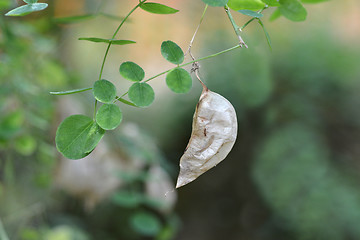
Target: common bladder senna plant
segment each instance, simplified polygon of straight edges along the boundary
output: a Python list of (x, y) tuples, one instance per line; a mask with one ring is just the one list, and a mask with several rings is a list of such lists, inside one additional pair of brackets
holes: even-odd
[[(273, 9), (269, 20), (273, 20), (282, 16), (292, 21), (304, 21), (308, 13), (301, 3), (317, 3), (325, 0), (201, 0), (205, 7), (196, 30), (190, 42), (189, 47), (186, 53), (173, 41), (163, 41), (160, 48), (162, 57), (175, 66), (150, 78), (145, 79), (145, 71), (137, 63), (126, 61), (120, 64), (119, 73), (124, 79), (133, 82), (127, 92), (119, 94), (114, 84), (110, 81), (102, 78), (104, 68), (111, 45), (121, 45), (136, 44), (134, 40), (120, 39), (116, 38), (119, 31), (132, 13), (138, 10), (156, 14), (174, 14), (180, 11), (169, 6), (146, 0), (139, 0), (122, 20), (110, 38), (84, 37), (78, 39), (107, 45), (97, 81), (91, 86), (67, 91), (49, 92), (54, 95), (65, 95), (79, 93), (86, 91), (92, 91), (95, 103), (93, 117), (82, 115), (73, 115), (66, 118), (58, 127), (55, 140), (58, 151), (68, 159), (79, 159), (83, 158), (91, 153), (107, 131), (116, 129), (122, 121), (122, 112), (119, 103), (141, 108), (150, 106), (154, 100), (155, 94), (149, 82), (159, 76), (166, 75), (166, 83), (170, 90), (176, 93), (188, 93), (192, 87), (192, 79), (190, 73), (183, 68), (188, 65), (193, 65), (192, 69), (203, 86), (203, 92), (200, 97), (194, 116), (193, 131), (189, 144), (180, 162), (180, 173), (177, 188), (190, 182), (224, 159), (230, 151), (236, 139), (237, 129), (236, 113), (231, 103), (222, 96), (209, 90), (198, 76), (198, 62), (241, 48), (248, 48), (241, 36), (241, 32), (252, 22), (258, 23), (264, 31), (264, 35), (269, 46), (271, 49), (271, 41), (262, 19), (264, 10)], [(208, 6), (217, 8), (225, 13), (239, 41), (237, 45), (219, 52), (195, 59), (191, 53), (191, 47), (200, 26), (207, 10)], [(25, 4), (8, 12), (5, 16), (20, 16), (45, 9), (48, 5), (44, 3), (39, 3), (35, 0), (24, 0)], [(95, 17), (100, 13), (56, 19), (60, 23), (68, 23), (80, 21)], [(231, 14), (241, 14), (246, 15), (250, 18), (242, 26), (238, 26)], [(185, 54), (189, 54), (193, 60), (184, 63)]]

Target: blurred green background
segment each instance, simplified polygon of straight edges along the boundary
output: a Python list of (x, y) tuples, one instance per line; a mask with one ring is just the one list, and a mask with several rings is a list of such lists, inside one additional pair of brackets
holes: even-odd
[[(194, 86), (190, 93), (177, 96), (168, 90), (163, 76), (150, 82), (156, 93), (156, 99), (151, 107), (142, 110), (122, 105), (124, 120), (120, 127), (111, 134), (107, 134), (95, 151), (85, 159), (72, 161), (62, 158), (55, 148), (54, 137), (58, 123), (71, 114), (92, 114), (93, 102), (89, 92), (71, 96), (51, 96), (47, 92), (92, 86), (96, 80), (106, 45), (77, 41), (79, 37), (110, 37), (117, 26), (118, 20), (102, 16), (73, 24), (60, 24), (55, 20), (60, 17), (82, 15), (98, 11), (122, 17), (135, 3), (131, 1), (62, 0), (49, 2), (48, 10), (19, 18), (4, 17), (4, 13), (17, 4), (13, 1), (0, 0), (0, 110), (0, 239), (40, 240), (128, 240), (137, 239), (216, 240), (220, 239), (241, 240), (360, 240), (360, 49), (358, 45), (360, 34), (360, 3), (354, 0), (324, 2), (318, 5), (306, 5), (309, 15), (305, 22), (295, 23), (281, 18), (273, 22), (268, 22), (271, 10), (264, 11), (266, 25), (272, 39), (272, 51), (268, 47), (261, 27), (253, 23), (242, 33), (249, 49), (241, 49), (201, 62), (201, 76), (210, 89), (228, 98), (236, 108), (239, 124), (238, 140), (226, 160), (190, 184), (178, 190), (173, 190), (178, 171), (178, 162), (190, 138), (192, 117), (202, 87), (194, 78)], [(121, 78), (117, 68), (124, 61), (134, 61), (146, 70), (146, 76), (150, 77), (171, 67), (160, 55), (160, 45), (163, 40), (173, 40), (186, 50), (202, 12), (202, 1), (159, 1), (181, 10), (174, 16), (160, 16), (137, 11), (119, 34), (119, 38), (137, 40), (136, 46), (112, 46), (103, 77), (113, 82), (124, 93), (131, 84)], [(237, 40), (223, 11), (219, 8), (210, 8), (193, 46), (193, 54), (198, 57), (213, 53), (235, 45)], [(248, 17), (233, 13), (239, 25), (247, 21)]]

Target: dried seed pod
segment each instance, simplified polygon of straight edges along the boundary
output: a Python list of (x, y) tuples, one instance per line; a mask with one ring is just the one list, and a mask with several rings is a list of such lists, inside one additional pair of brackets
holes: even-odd
[(201, 95), (194, 114), (193, 119), (192, 132), (190, 140), (183, 155), (180, 160), (180, 172), (177, 181), (176, 189), (194, 180), (202, 174), (216, 165), (226, 157), (234, 145), (237, 135), (237, 121), (235, 109), (229, 101), (222, 96), (209, 90), (204, 85), (204, 89)]

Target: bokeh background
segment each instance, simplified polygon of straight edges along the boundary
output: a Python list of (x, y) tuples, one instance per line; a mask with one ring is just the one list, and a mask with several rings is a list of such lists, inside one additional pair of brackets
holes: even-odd
[[(356, 0), (330, 1), (315, 5), (306, 5), (308, 17), (305, 22), (295, 23), (282, 18), (272, 22), (267, 21), (273, 10), (264, 10), (264, 22), (272, 39), (272, 51), (267, 45), (265, 37), (259, 25), (254, 22), (245, 29), (243, 36), (249, 48), (241, 49), (201, 62), (200, 75), (210, 89), (221, 94), (231, 101), (237, 112), (239, 127), (237, 142), (226, 160), (190, 184), (177, 190), (173, 190), (178, 171), (178, 162), (186, 146), (191, 133), (192, 116), (202, 87), (194, 77), (192, 90), (188, 94), (176, 95), (167, 88), (163, 76), (150, 82), (156, 93), (156, 101), (147, 109), (137, 109), (121, 104), (124, 119), (119, 128), (106, 136), (92, 154), (84, 159), (73, 161), (65, 159), (55, 150), (54, 136), (58, 123), (71, 114), (93, 114), (93, 103), (91, 92), (68, 96), (52, 96), (47, 92), (92, 86), (97, 78), (106, 45), (76, 40), (80, 37), (111, 37), (119, 22), (117, 18), (102, 15), (72, 24), (60, 23), (57, 18), (95, 13), (104, 13), (122, 17), (138, 2), (134, 0), (60, 0), (49, 1), (48, 10), (18, 18), (5, 17), (4, 13), (16, 5), (16, 1), (0, 0), (0, 110), (0, 239), (39, 240), (131, 240), (135, 239), (180, 240), (356, 240), (360, 239), (360, 57), (360, 3)], [(179, 44), (185, 52), (205, 6), (200, 0), (160, 1), (181, 11), (173, 15), (154, 15), (138, 9), (119, 33), (118, 38), (136, 40), (137, 44), (125, 46), (112, 46), (103, 77), (117, 85), (119, 94), (126, 92), (131, 83), (121, 78), (118, 69), (123, 61), (134, 61), (144, 68), (147, 78), (173, 67), (160, 56), (161, 41), (172, 40)], [(222, 8), (209, 8), (192, 48), (192, 52), (197, 58), (237, 45), (237, 39)], [(239, 26), (249, 20), (247, 16), (233, 13)]]

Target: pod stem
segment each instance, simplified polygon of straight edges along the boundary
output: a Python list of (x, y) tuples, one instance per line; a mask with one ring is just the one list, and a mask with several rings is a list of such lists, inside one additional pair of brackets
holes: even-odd
[(208, 90), (208, 88), (201, 79), (199, 75), (199, 72), (197, 68), (195, 71), (194, 71), (197, 78), (201, 84), (203, 88), (203, 92), (207, 92)]

